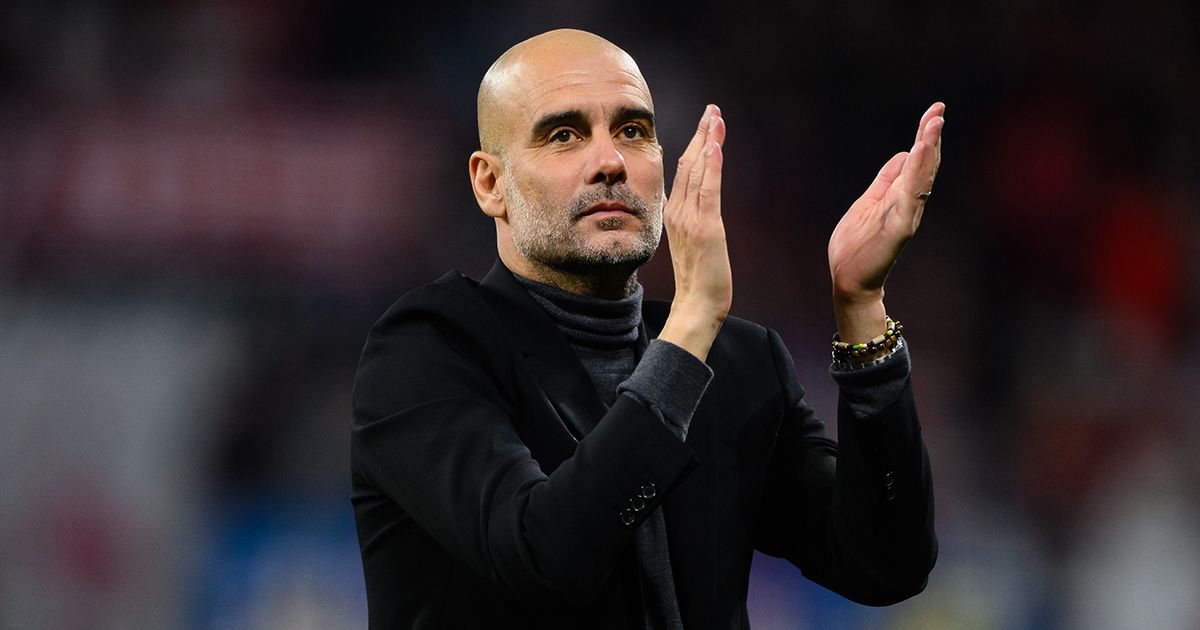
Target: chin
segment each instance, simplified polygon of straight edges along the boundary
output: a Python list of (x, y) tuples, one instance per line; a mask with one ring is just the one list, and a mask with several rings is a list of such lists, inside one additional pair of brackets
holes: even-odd
[(622, 232), (624, 233), (608, 232), (591, 239), (588, 248), (594, 252), (601, 252), (613, 254), (620, 253), (630, 253), (641, 252), (649, 248), (640, 233)]
[(595, 239), (582, 257), (594, 264), (625, 265), (639, 266), (650, 260), (657, 248), (657, 243), (652, 244), (644, 241), (640, 234), (627, 234), (619, 236)]

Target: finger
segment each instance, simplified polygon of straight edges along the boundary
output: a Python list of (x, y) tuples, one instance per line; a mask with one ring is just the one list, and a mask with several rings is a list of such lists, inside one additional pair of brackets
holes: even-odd
[(706, 151), (706, 165), (701, 186), (698, 193), (698, 210), (701, 215), (720, 215), (720, 202), (723, 156), (723, 150), (719, 142), (714, 139), (709, 142)]
[(923, 174), (928, 176), (928, 183), (930, 187), (925, 190), (931, 190), (932, 184), (940, 164), (942, 137), (942, 131), (944, 127), (945, 119), (940, 116), (936, 116), (929, 121), (925, 128), (923, 141), (930, 146), (929, 164)]
[[(925, 140), (914, 145), (912, 152), (893, 188), (894, 196), (894, 205), (899, 216), (902, 217), (910, 235), (915, 232), (921, 221), (928, 197), (922, 198), (922, 194), (931, 192), (937, 168), (936, 148)], [(934, 119), (926, 130), (926, 138), (935, 139), (940, 132), (940, 119)]]
[(688, 181), (695, 161), (702, 150), (707, 139), (710, 118), (715, 113), (719, 114), (719, 109), (714, 105), (708, 105), (701, 119), (697, 130), (678, 162), (677, 171), (672, 185), (671, 196), (675, 195), (676, 191), (685, 191), (688, 187)]
[(924, 139), (924, 135), (928, 124), (934, 117), (944, 116), (945, 106), (943, 102), (934, 102), (926, 111), (922, 116), (919, 124), (914, 143), (919, 142)]
[(945, 121), (944, 116), (938, 116), (931, 120), (927, 127), (926, 136), (934, 143), (935, 172), (939, 166), (940, 168), (942, 140), (942, 132), (944, 128)]
[(874, 202), (881, 198), (888, 191), (892, 184), (901, 173), (909, 157), (909, 152), (899, 152), (888, 160), (860, 198), (860, 201), (867, 201)]
[(704, 183), (704, 179), (712, 154), (711, 146), (717, 143), (711, 139), (717, 135), (717, 130), (723, 126), (723, 122), (719, 116), (714, 116), (709, 119), (708, 140), (702, 150), (702, 154), (695, 160), (689, 172), (684, 207), (694, 212), (699, 211), (700, 197), (700, 190)]
[(939, 157), (941, 138), (941, 132), (944, 125), (944, 118), (937, 115), (928, 121), (922, 131), (923, 139), (915, 143), (911, 151), (912, 158), (905, 166), (900, 175), (901, 190), (914, 196), (932, 190), (932, 186), (940, 161)]
[(701, 153), (707, 140), (707, 137), (711, 127), (710, 123), (712, 118), (720, 115), (719, 108), (714, 104), (708, 104), (699, 122), (695, 133), (680, 160), (686, 159), (693, 162)]
[(914, 145), (893, 187), (902, 197), (902, 206), (909, 199), (917, 202), (919, 193), (927, 192), (931, 183), (925, 176), (931, 161), (929, 158), (932, 148), (926, 141), (920, 141)]
[(896, 218), (895, 222), (889, 221), (889, 225), (899, 229), (911, 236), (919, 223), (925, 201), (917, 196), (928, 189), (917, 190), (919, 175), (923, 162), (928, 162), (928, 157), (931, 147), (923, 141), (919, 141), (913, 147), (894, 181), (876, 207), (890, 209)]
[(726, 128), (723, 117), (718, 108), (714, 113), (710, 128), (710, 139), (716, 142), (719, 146), (723, 147), (726, 135)]

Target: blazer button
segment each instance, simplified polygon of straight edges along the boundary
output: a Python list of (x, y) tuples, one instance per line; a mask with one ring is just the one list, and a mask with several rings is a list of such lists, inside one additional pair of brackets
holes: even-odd
[(635, 497), (630, 499), (628, 503), (629, 508), (636, 512), (640, 511), (646, 507), (645, 501), (640, 497)]
[(632, 526), (636, 520), (634, 512), (628, 509), (626, 509), (621, 511), (620, 516), (621, 523), (626, 526)]
[(656, 495), (656, 487), (654, 483), (648, 482), (641, 487), (640, 496), (644, 499), (653, 499)]
[(884, 475), (884, 486), (889, 490), (893, 488), (895, 484), (895, 479), (894, 472), (890, 471)]

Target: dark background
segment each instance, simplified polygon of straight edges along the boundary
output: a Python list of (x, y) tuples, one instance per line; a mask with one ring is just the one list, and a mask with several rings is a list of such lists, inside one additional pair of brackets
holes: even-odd
[[(888, 310), (907, 325), (924, 430), (934, 464), (941, 556), (925, 594), (891, 609), (867, 609), (840, 600), (777, 561), (760, 556), (750, 585), (752, 618), (758, 628), (1200, 628), (1200, 433), (1194, 401), (1200, 375), (1198, 252), (1200, 5), (1180, 0), (1067, 4), (1041, 1), (772, 3), (394, 3), (309, 1), (17, 2), (0, 14), (0, 628), (356, 628), (365, 626), (365, 602), (348, 495), (349, 387), (368, 327), (398, 295), (455, 267), (479, 277), (495, 259), (493, 225), (474, 207), (466, 158), (476, 147), (474, 93), (490, 61), (515, 42), (549, 28), (571, 26), (599, 32), (635, 56), (653, 90), (667, 165), (673, 165), (706, 102), (721, 104), (728, 126), (723, 202), (735, 279), (734, 313), (777, 328), (791, 348), (811, 403), (830, 417), (837, 394), (827, 373), (832, 320), (825, 246), (835, 222), (890, 155), (910, 146), (919, 116), (934, 99), (947, 102), (943, 166), (920, 232), (903, 254), (888, 284)], [(671, 296), (669, 257), (660, 254), (641, 275), (649, 295)]]

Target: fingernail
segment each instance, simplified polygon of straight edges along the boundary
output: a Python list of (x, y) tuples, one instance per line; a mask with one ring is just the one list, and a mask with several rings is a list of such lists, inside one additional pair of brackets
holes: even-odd
[(707, 156), (711, 156), (715, 142), (710, 142), (706, 144), (704, 155)]

